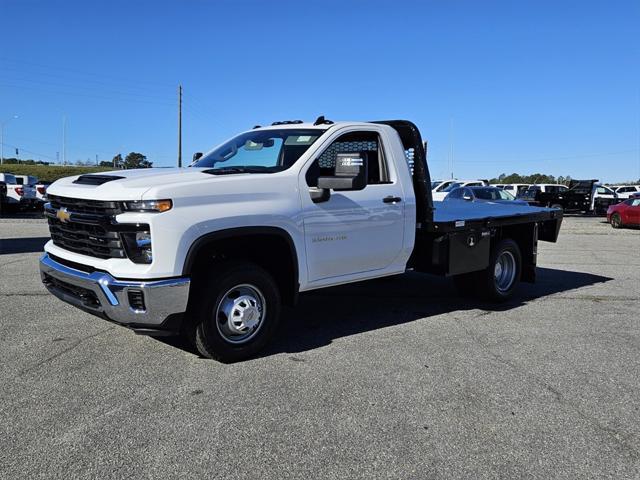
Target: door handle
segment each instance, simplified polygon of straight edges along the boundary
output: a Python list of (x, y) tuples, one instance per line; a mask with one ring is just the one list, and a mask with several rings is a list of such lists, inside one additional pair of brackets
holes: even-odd
[(393, 196), (388, 196), (384, 198), (383, 197), (383, 202), (386, 203), (397, 203), (402, 201), (403, 200), (399, 197)]

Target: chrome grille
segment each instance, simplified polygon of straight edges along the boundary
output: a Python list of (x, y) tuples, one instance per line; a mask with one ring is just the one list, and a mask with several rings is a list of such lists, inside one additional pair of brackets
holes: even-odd
[[(114, 216), (122, 212), (121, 204), (118, 202), (77, 199), (50, 195), (48, 198), (50, 203), (44, 210), (48, 220), (50, 233), (54, 244), (72, 252), (100, 258), (127, 258), (123, 243), (119, 233), (110, 228)], [(66, 221), (61, 221), (56, 214), (59, 209), (65, 209), (70, 215), (70, 219)]]

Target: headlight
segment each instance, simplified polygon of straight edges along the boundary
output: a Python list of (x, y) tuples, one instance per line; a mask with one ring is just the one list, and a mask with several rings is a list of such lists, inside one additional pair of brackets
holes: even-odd
[(172, 201), (168, 199), (164, 200), (154, 200), (134, 201), (124, 202), (125, 209), (128, 211), (145, 212), (164, 212), (170, 210), (172, 207)]
[(145, 230), (146, 231), (129, 232), (121, 233), (129, 259), (135, 263), (146, 264), (151, 264), (153, 259), (151, 237), (150, 232)]

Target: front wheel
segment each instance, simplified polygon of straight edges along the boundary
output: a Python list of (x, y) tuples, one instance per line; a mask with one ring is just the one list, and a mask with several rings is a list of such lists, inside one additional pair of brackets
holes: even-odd
[(614, 213), (611, 217), (611, 218), (610, 222), (612, 227), (616, 229), (622, 227), (622, 222), (620, 214), (616, 213)]
[(478, 289), (481, 296), (490, 300), (500, 302), (508, 300), (513, 294), (520, 280), (522, 265), (522, 259), (520, 250), (516, 242), (510, 239), (504, 239), (497, 244), (491, 252), (489, 264), (488, 268), (478, 273)]
[(227, 363), (241, 360), (254, 356), (267, 344), (277, 329), (279, 321), (281, 305), (280, 294), (273, 276), (257, 265), (242, 261), (229, 261), (212, 268), (209, 278), (200, 278), (194, 289), (187, 334), (198, 351), (202, 356)]

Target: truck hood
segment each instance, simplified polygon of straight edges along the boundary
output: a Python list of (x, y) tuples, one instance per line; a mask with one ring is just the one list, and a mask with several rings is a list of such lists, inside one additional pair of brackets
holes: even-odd
[[(212, 177), (211, 175), (202, 173), (206, 168), (153, 168), (126, 170), (118, 170), (93, 174), (73, 176), (60, 179), (49, 186), (47, 190), (48, 194), (66, 197), (99, 200), (141, 200), (147, 191), (159, 187), (189, 183), (196, 183)], [(89, 182), (82, 182), (88, 177)]]

